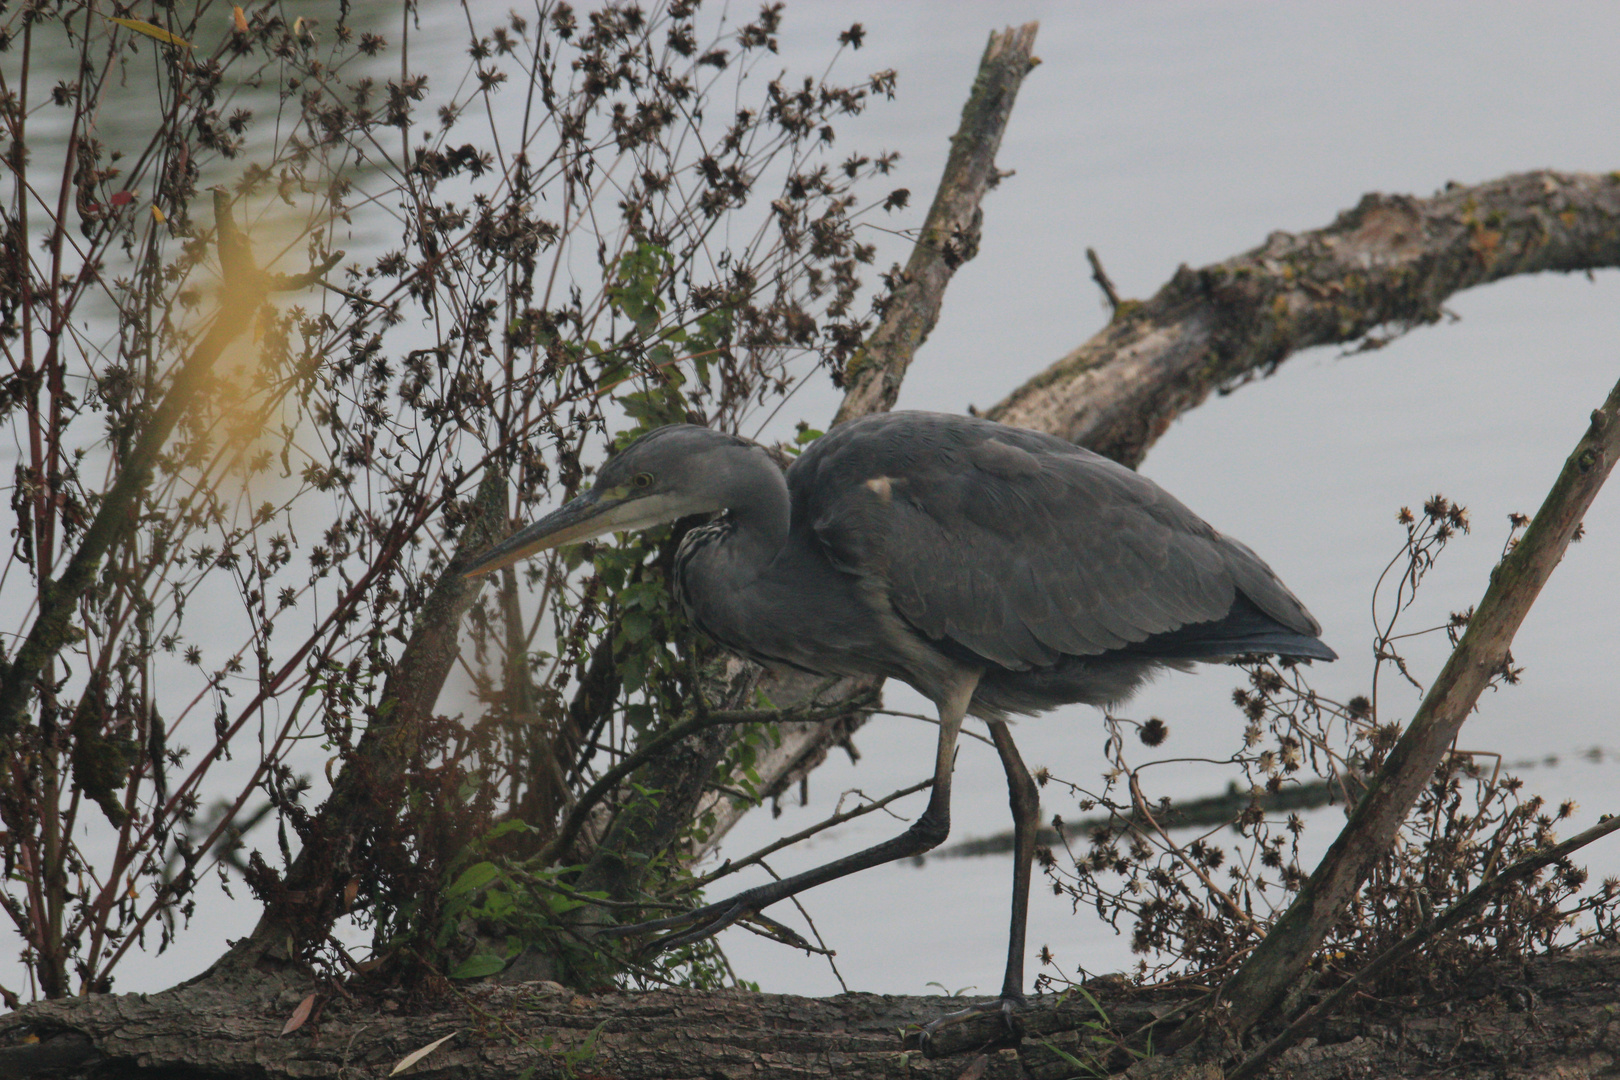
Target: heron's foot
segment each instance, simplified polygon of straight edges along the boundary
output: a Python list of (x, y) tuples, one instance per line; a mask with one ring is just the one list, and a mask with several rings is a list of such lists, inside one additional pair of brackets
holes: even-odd
[(711, 937), (755, 912), (736, 898), (703, 906), (682, 914), (640, 923), (604, 928), (599, 935), (605, 937), (631, 937), (670, 931), (646, 943), (638, 950), (640, 954), (646, 956)]
[(599, 934), (605, 937), (630, 937), (667, 930), (671, 931), (644, 944), (638, 951), (641, 956), (650, 956), (712, 937), (730, 926), (741, 923), (757, 933), (791, 946), (814, 952), (824, 951), (813, 946), (794, 930), (762, 914), (746, 893), (727, 900), (704, 906), (682, 914), (641, 923), (605, 928)]
[[(916, 1036), (917, 1046), (929, 1058), (958, 1052), (976, 1044), (1015, 1042), (1023, 1036), (1023, 1028), (1016, 1015), (1026, 1006), (1024, 995), (1003, 993), (1002, 997), (941, 1016), (921, 1028)], [(982, 1030), (965, 1031), (963, 1026), (982, 1017), (999, 1017), (999, 1030), (982, 1031), (983, 1025), (973, 1025)]]

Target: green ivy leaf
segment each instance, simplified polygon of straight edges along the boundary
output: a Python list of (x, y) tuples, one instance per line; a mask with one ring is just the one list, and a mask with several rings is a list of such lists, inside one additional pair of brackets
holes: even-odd
[(625, 614), (621, 620), (620, 628), (625, 640), (632, 644), (638, 643), (645, 639), (650, 631), (652, 623), (651, 619), (647, 614), (637, 611), (632, 611)]

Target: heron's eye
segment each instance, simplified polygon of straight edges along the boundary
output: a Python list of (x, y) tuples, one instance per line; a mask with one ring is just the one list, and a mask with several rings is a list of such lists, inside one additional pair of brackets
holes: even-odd
[(636, 475), (633, 479), (633, 485), (637, 488), (645, 488), (651, 485), (653, 481), (653, 476), (649, 473), (642, 473)]

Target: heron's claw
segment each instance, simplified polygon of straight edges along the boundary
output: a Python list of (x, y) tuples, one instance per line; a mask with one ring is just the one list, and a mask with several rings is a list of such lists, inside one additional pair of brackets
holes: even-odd
[(600, 932), (605, 937), (625, 937), (663, 930), (673, 931), (644, 944), (638, 951), (645, 956), (697, 942), (713, 936), (733, 925), (742, 923), (755, 932), (787, 945), (809, 951), (822, 951), (813, 946), (794, 930), (761, 913), (752, 905), (734, 898), (679, 915), (641, 923), (607, 928)]
[(682, 914), (645, 922), (606, 928), (601, 931), (601, 937), (626, 937), (667, 930), (673, 931), (646, 943), (638, 952), (648, 955), (711, 937), (753, 913), (744, 905), (727, 901), (701, 907)]
[[(946, 1046), (942, 1037), (953, 1028), (978, 1017), (994, 1013), (1000, 1016), (1003, 1038), (1015, 1042), (1023, 1036), (1023, 1029), (1015, 1014), (1026, 1005), (1023, 995), (1004, 995), (996, 999), (972, 1005), (964, 1009), (941, 1016), (921, 1028), (916, 1037), (918, 1046), (928, 1058), (964, 1050), (968, 1044)], [(977, 1037), (978, 1041), (1000, 1042), (1001, 1039)]]

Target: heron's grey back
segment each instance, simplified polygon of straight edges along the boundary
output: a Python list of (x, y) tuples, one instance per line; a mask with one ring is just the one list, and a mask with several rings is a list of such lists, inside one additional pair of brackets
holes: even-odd
[(1249, 548), (1220, 534), (1156, 484), (1115, 462), (1050, 436), (956, 415), (901, 412), (863, 418), (837, 428), (811, 446), (788, 471), (795, 526), (804, 523), (840, 569), (884, 583), (892, 606), (917, 630), (936, 641), (948, 640), (1002, 667), (1017, 670), (1053, 665), (1064, 655), (1097, 656), (1185, 626), (1223, 619), (1241, 594), (1285, 628), (1313, 638), (1321, 629), (1303, 606)]

